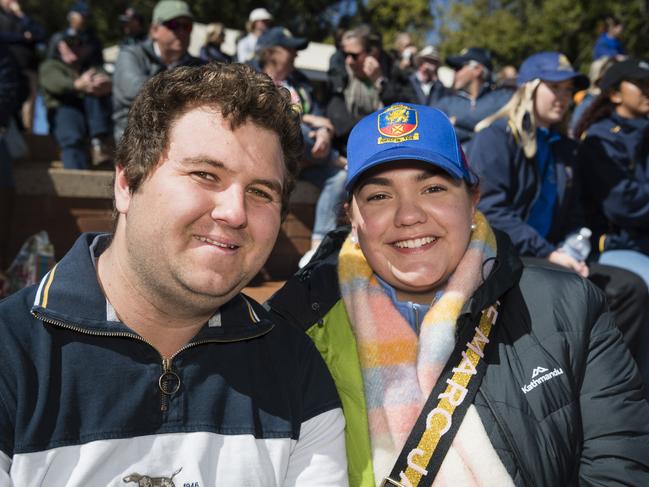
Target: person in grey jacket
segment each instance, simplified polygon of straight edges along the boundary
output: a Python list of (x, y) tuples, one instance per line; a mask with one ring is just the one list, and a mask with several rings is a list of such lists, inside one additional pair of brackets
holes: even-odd
[(160, 72), (173, 67), (201, 65), (203, 61), (190, 55), (188, 51), (190, 36), (193, 26), (193, 15), (189, 7), (185, 2), (173, 0), (161, 0), (154, 8), (148, 40), (140, 44), (126, 46), (121, 49), (117, 59), (113, 76), (113, 116), (115, 141), (118, 142), (121, 138), (126, 125), (127, 117), (130, 107), (145, 81)]
[(447, 57), (446, 61), (449, 66), (456, 70), (453, 88), (455, 92), (441, 98), (435, 105), (449, 117), (465, 150), (473, 137), (476, 124), (488, 116), (498, 111), (510, 99), (512, 92), (508, 89), (495, 89), (491, 81), (492, 61), (490, 52), (481, 48), (472, 47), (464, 50), (459, 54)]

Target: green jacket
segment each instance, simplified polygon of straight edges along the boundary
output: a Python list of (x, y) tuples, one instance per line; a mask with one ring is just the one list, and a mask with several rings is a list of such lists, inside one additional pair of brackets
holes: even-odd
[[(372, 463), (367, 411), (360, 363), (356, 346), (356, 342), (346, 310), (338, 289), (338, 280), (336, 270), (338, 251), (347, 234), (346, 230), (337, 231), (335, 240), (326, 239), (312, 261), (303, 271), (313, 269), (314, 263), (318, 268), (317, 278), (304, 280), (293, 278), (268, 301), (272, 311), (291, 322), (306, 330), (324, 359), (332, 375), (342, 403), (346, 424), (345, 437), (348, 461), (349, 486), (368, 487), (376, 487)], [(308, 284), (311, 299), (302, 302), (306, 307), (295, 308), (291, 303), (296, 296), (304, 297), (304, 284)], [(329, 254), (323, 263), (320, 259), (324, 249)]]
[(39, 83), (43, 90), (43, 100), (46, 108), (51, 109), (57, 108), (62, 104), (68, 104), (75, 103), (83, 98), (83, 94), (74, 88), (74, 81), (79, 77), (80, 73), (73, 67), (64, 63), (58, 59), (48, 59), (41, 64), (39, 70)]
[[(501, 304), (498, 320), (490, 337), (485, 374), (473, 402), (494, 448), (516, 486), (595, 485), (649, 485), (649, 405), (644, 398), (640, 374), (608, 311), (603, 294), (588, 281), (569, 271), (552, 269), (543, 265), (522, 264), (506, 234), (496, 231), (498, 253), (492, 272), (466, 303), (457, 321), (458, 331), (475, 324), (482, 310), (499, 300)], [(375, 487), (365, 398), (356, 342), (340, 295), (337, 273), (338, 252), (349, 230), (340, 229), (328, 234), (310, 263), (289, 280), (268, 302), (267, 306), (279, 317), (306, 331), (324, 358), (333, 377), (341, 399), (346, 420), (346, 436), (350, 487)], [(562, 371), (548, 380), (529, 386), (539, 368)]]

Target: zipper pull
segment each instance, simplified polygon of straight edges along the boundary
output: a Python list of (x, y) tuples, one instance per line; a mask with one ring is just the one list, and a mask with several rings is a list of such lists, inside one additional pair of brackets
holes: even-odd
[(158, 381), (158, 385), (162, 395), (161, 410), (165, 412), (168, 408), (168, 398), (177, 392), (180, 387), (180, 377), (171, 369), (171, 358), (163, 358), (162, 363), (162, 367), (163, 369)]

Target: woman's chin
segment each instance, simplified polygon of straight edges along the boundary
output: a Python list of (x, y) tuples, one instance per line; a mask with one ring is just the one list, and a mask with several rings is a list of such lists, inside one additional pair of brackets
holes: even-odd
[(404, 286), (403, 291), (425, 292), (431, 289), (436, 288), (440, 280), (436, 278), (435, 274), (428, 269), (419, 267), (415, 269), (400, 269), (390, 263), (390, 271), (396, 282), (401, 284)]

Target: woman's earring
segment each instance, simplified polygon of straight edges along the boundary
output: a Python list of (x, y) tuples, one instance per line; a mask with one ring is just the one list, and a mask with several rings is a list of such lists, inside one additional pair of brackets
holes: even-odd
[(356, 235), (354, 234), (352, 234), (350, 238), (351, 243), (354, 245), (358, 245), (358, 240)]
[(470, 227), (472, 231), (475, 231), (477, 227), (477, 224), (474, 222), (472, 222)]

